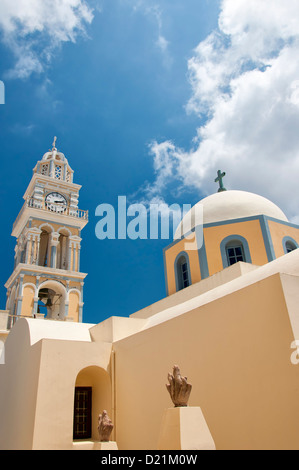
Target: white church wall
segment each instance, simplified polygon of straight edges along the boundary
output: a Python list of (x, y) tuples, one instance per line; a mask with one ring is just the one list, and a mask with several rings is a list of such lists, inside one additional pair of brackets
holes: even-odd
[(214, 440), (217, 449), (280, 449), (298, 448), (299, 437), (298, 422), (299, 406), (297, 395), (299, 384), (298, 370), (290, 361), (290, 345), (294, 339), (280, 274), (276, 274), (179, 316), (159, 324), (114, 344), (116, 363), (116, 439), (120, 449), (146, 449), (155, 450), (157, 446), (157, 436), (164, 410), (173, 405), (166, 390), (167, 374), (175, 363), (179, 365), (182, 373), (193, 386), (189, 405), (201, 407)]

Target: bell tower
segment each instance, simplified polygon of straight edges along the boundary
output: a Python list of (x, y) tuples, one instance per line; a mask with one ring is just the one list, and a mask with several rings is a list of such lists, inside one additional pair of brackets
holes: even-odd
[(42, 317), (53, 320), (82, 322), (83, 308), (83, 287), (86, 274), (80, 272), (80, 262), (81, 232), (88, 222), (88, 212), (78, 209), (79, 192), (81, 187), (73, 182), (73, 172), (64, 154), (57, 150), (55, 137), (52, 149), (46, 153), (33, 169), (33, 175), (24, 196), (25, 202), (13, 226), (12, 236), (16, 237), (17, 241), (15, 249), (14, 269), (12, 274), (5, 285), (7, 292), (7, 300), (6, 309), (9, 313), (10, 323), (9, 328), (20, 316), (33, 317)]

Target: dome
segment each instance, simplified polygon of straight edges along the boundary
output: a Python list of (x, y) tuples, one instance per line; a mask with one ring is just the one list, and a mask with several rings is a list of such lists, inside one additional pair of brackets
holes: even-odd
[(46, 152), (43, 156), (42, 161), (44, 161), (52, 159), (59, 160), (67, 163), (67, 160), (64, 154), (60, 152), (51, 150), (53, 151)]
[(64, 163), (68, 163), (68, 162), (64, 154), (61, 152), (57, 150), (56, 145), (57, 137), (54, 137), (54, 140), (52, 146), (52, 150), (50, 150), (43, 155), (42, 161), (44, 161), (51, 160), (51, 159), (60, 161)]
[(217, 193), (207, 197), (198, 202), (185, 216), (179, 225), (175, 233), (175, 239), (181, 238), (184, 234), (183, 224), (187, 226), (186, 232), (190, 231), (190, 218), (191, 220), (191, 229), (195, 228), (195, 217), (196, 209), (199, 205), (203, 205), (203, 225), (214, 223), (262, 215), (270, 217), (283, 221), (288, 222), (287, 217), (279, 207), (269, 200), (259, 195), (243, 191), (230, 190)]
[(63, 153), (57, 150), (55, 146), (57, 138), (55, 136), (53, 144), (53, 148), (44, 154), (42, 158), (37, 164), (33, 170), (33, 172), (38, 174), (71, 183), (73, 183), (73, 171), (70, 166), (67, 159)]

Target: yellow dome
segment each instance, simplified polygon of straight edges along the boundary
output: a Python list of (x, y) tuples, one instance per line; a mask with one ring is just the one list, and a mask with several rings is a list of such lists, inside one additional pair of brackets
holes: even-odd
[(269, 200), (259, 195), (243, 191), (231, 190), (216, 193), (200, 201), (188, 212), (179, 225), (175, 234), (175, 239), (180, 238), (185, 234), (184, 227), (188, 227), (187, 231), (196, 227), (194, 222), (196, 209), (199, 205), (203, 205), (203, 225), (214, 223), (263, 215), (283, 221), (288, 222), (287, 217), (279, 207)]

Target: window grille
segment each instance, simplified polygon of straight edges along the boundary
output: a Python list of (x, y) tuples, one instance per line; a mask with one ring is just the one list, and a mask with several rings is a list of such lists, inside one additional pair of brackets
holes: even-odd
[(48, 164), (44, 164), (43, 166), (42, 164), (41, 170), (41, 174), (47, 176), (49, 172), (49, 166)]
[(62, 167), (59, 165), (55, 165), (55, 173), (54, 175), (55, 179), (59, 179), (60, 180), (62, 176)]
[(241, 246), (227, 247), (227, 251), (228, 265), (230, 266), (239, 262), (241, 262), (245, 261), (244, 250), (243, 252), (243, 247), (240, 245)]
[(91, 419), (92, 387), (75, 387), (74, 413), (74, 420), (73, 435), (74, 439), (87, 439), (91, 438)]

